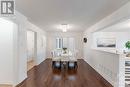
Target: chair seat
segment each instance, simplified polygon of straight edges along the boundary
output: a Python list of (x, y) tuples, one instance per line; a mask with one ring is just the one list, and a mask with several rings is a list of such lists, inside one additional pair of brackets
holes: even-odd
[(76, 65), (72, 62), (70, 62), (69, 65), (69, 67), (74, 67)]
[(77, 67), (77, 61), (69, 61), (68, 64), (68, 68), (70, 69), (74, 68), (75, 70)]
[(55, 68), (56, 68), (60, 69), (61, 67), (61, 61), (53, 61), (52, 63), (52, 67)]
[(55, 62), (55, 67), (60, 67), (61, 63), (60, 65), (60, 62)]

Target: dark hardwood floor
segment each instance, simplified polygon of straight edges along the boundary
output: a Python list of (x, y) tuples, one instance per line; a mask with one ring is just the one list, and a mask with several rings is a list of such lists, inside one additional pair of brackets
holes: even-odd
[(18, 87), (114, 87), (111, 85), (104, 79), (93, 69), (83, 60), (78, 60), (78, 69), (76, 70), (64, 70), (66, 69), (58, 70), (53, 70), (51, 66), (51, 61), (52, 60), (48, 59), (46, 60), (39, 65), (31, 69), (28, 73), (28, 78), (17, 86)]

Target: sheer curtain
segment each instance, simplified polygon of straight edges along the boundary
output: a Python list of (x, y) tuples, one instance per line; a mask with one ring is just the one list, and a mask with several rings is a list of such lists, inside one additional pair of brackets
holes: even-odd
[(75, 39), (73, 38), (68, 38), (68, 49), (73, 52), (75, 49)]

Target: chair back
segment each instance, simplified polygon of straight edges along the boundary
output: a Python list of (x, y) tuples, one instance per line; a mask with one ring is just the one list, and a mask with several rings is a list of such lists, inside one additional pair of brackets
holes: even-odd
[(72, 51), (70, 53), (71, 55), (69, 59), (71, 60), (69, 61), (77, 61), (77, 50)]
[(55, 49), (57, 50), (53, 50), (52, 53), (52, 58), (61, 56), (62, 52), (62, 50), (60, 49)]

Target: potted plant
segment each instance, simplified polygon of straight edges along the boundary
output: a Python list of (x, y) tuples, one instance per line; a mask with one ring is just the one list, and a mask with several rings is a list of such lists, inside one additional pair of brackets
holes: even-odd
[[(125, 43), (125, 47), (129, 50), (130, 50), (130, 41), (128, 41)], [(126, 56), (129, 57), (130, 57), (130, 52), (128, 51)]]

